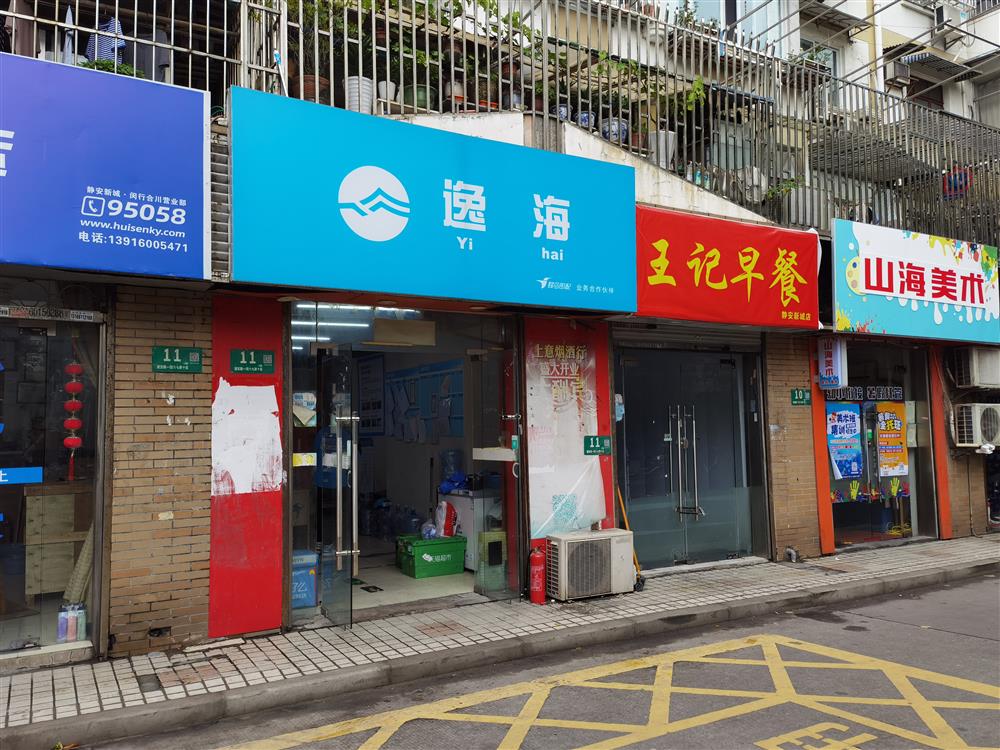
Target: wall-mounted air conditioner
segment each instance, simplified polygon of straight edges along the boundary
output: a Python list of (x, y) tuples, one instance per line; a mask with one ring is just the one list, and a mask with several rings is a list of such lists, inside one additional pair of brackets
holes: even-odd
[(969, 448), (978, 448), (987, 442), (994, 445), (1000, 444), (1000, 404), (961, 404), (954, 407), (954, 440), (956, 447)]
[(957, 7), (955, 4), (943, 3), (938, 5), (934, 8), (935, 32), (940, 34), (955, 29), (950, 29), (947, 27), (958, 27), (966, 23), (969, 17), (969, 12), (964, 7)]
[(635, 570), (633, 566), (633, 532), (620, 529), (608, 529), (600, 531), (584, 531), (549, 535), (547, 547), (547, 593), (550, 598), (564, 601), (633, 591), (635, 583)]
[(954, 367), (955, 384), (959, 388), (1000, 388), (1000, 348), (974, 347), (960, 349), (955, 352)]

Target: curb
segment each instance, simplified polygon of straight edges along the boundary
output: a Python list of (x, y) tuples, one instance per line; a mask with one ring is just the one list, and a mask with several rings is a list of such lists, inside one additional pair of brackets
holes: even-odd
[(9, 728), (3, 730), (3, 750), (48, 750), (59, 738), (83, 744), (165, 732), (184, 726), (190, 726), (316, 700), (348, 690), (354, 691), (385, 686), (487, 665), (578, 648), (660, 634), (670, 631), (771, 614), (778, 610), (788, 610), (862, 599), (945, 583), (1000, 569), (1000, 560), (922, 572), (897, 574), (873, 580), (818, 587), (794, 594), (759, 597), (728, 605), (710, 605), (607, 622), (545, 632), (507, 641), (496, 641), (452, 650), (445, 654), (434, 652), (253, 686)]

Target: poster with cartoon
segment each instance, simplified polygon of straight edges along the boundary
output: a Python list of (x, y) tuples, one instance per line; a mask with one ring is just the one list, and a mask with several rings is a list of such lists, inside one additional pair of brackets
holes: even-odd
[(909, 472), (908, 461), (908, 450), (906, 438), (906, 405), (902, 402), (876, 402), (876, 438), (878, 454), (879, 477), (907, 476)]
[(861, 431), (861, 412), (860, 405), (855, 403), (829, 402), (826, 404), (827, 426), (827, 443), (835, 480), (861, 478), (863, 470), (863, 457)]

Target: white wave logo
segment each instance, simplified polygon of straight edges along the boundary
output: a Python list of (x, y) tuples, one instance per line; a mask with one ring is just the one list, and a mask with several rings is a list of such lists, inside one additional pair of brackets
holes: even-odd
[(384, 242), (394, 239), (404, 230), (408, 222), (410, 210), (408, 194), (400, 181), (390, 172), (375, 166), (362, 166), (346, 175), (339, 188), (338, 201), (342, 218), (353, 232), (364, 239), (375, 242)]

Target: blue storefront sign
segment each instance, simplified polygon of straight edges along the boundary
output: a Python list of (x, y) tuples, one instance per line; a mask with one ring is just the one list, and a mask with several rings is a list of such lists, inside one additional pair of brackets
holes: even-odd
[(0, 485), (9, 485), (41, 483), (43, 479), (43, 467), (17, 467), (15, 468), (0, 468)]
[(833, 239), (834, 291), (836, 331), (895, 335), (994, 344), (1000, 344), (1000, 270), (997, 247), (838, 219), (834, 223)]
[(233, 236), (233, 279), (238, 281), (599, 310), (629, 312), (636, 310), (634, 172), (631, 168), (470, 137), (242, 89), (232, 89)]
[(207, 94), (128, 77), (0, 53), (0, 263), (201, 279), (207, 277)]

